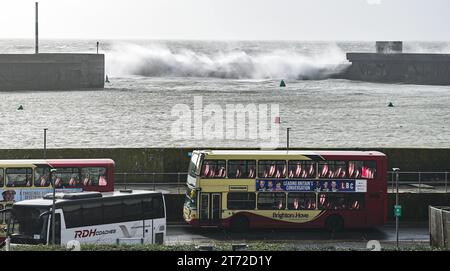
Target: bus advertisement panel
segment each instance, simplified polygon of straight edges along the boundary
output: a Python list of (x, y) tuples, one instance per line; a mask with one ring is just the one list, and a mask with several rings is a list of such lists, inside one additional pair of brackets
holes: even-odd
[(278, 181), (270, 180), (263, 180), (257, 179), (256, 184), (256, 191), (261, 192), (270, 191), (297, 191), (314, 192), (312, 191), (321, 192), (367, 192), (367, 180), (318, 180), (320, 181), (312, 180), (282, 180)]

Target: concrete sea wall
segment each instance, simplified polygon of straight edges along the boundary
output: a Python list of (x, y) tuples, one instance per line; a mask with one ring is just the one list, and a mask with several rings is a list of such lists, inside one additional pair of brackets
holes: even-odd
[[(187, 153), (193, 150), (192, 148), (112, 148), (108, 149), (102, 148), (93, 148), (89, 149), (47, 149), (47, 158), (112, 158), (116, 163), (117, 172), (186, 172), (190, 158)], [(431, 149), (419, 148), (415, 149), (395, 148), (382, 148), (350, 149), (344, 150), (365, 150), (380, 151), (384, 153), (388, 156), (388, 169), (395, 167), (399, 168), (403, 171), (411, 171), (415, 172), (420, 171), (437, 172), (450, 171), (450, 149)], [(39, 149), (0, 149), (0, 159), (41, 159), (43, 156), (43, 150)], [(309, 150), (306, 148), (300, 148), (303, 150)], [(209, 149), (207, 148), (196, 148), (199, 149)]]
[(342, 76), (344, 79), (386, 83), (407, 83), (416, 84), (439, 85), (450, 85), (450, 54), (403, 54), (399, 53), (391, 54), (363, 53), (348, 53), (347, 58), (352, 64)]
[(0, 54), (0, 91), (27, 90), (71, 90), (95, 88), (103, 88), (105, 75), (105, 59), (103, 54)]

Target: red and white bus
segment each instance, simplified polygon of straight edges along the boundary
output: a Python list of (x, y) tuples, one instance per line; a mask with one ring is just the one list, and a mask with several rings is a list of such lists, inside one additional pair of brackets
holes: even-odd
[[(76, 192), (87, 191), (110, 192), (114, 191), (114, 178), (115, 164), (113, 160), (109, 159), (61, 159), (33, 160), (0, 160), (0, 211), (9, 207), (15, 202), (25, 200), (41, 198), (48, 193), (53, 192), (52, 183), (53, 181), (58, 192)], [(4, 224), (6, 219), (5, 215), (0, 215), (0, 224)]]
[(193, 151), (187, 181), (187, 191), (183, 214), (185, 221), (194, 226), (213, 226), (243, 230), (250, 228), (326, 228), (330, 230), (338, 230), (344, 228), (361, 228), (382, 225), (387, 219), (387, 158), (385, 154), (374, 151), (301, 151), (203, 150), (205, 151)]

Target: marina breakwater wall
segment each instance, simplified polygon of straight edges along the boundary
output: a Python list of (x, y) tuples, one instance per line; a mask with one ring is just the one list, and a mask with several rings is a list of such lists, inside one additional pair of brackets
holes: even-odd
[[(116, 163), (116, 172), (153, 172), (162, 173), (187, 172), (190, 157), (187, 154), (193, 150), (192, 148), (90, 148), (86, 149), (47, 149), (47, 158), (112, 158)], [(450, 149), (402, 148), (381, 148), (349, 149), (335, 149), (338, 150), (356, 150), (379, 151), (385, 153), (388, 157), (388, 169), (390, 170), (394, 167), (398, 167), (404, 172), (408, 171), (417, 172), (441, 172), (450, 171)], [(42, 149), (0, 149), (0, 159), (43, 159), (43, 153)], [(311, 150), (313, 149), (301, 148), (302, 150)], [(210, 148), (195, 148), (198, 149), (212, 149)], [(290, 148), (292, 150), (300, 148)]]
[(436, 85), (450, 85), (450, 54), (420, 54), (398, 53), (347, 53), (347, 59), (352, 65), (340, 76), (345, 79), (362, 81), (386, 83), (402, 83), (413, 84)]
[(103, 54), (46, 54), (0, 54), (0, 91), (29, 90), (73, 90), (97, 88), (104, 88), (105, 73), (105, 58)]

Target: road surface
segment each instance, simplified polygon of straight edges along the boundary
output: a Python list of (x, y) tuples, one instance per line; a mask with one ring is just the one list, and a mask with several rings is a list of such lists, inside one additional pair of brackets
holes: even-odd
[[(345, 230), (334, 234), (324, 230), (315, 229), (281, 230), (252, 230), (244, 234), (238, 233), (233, 233), (220, 229), (214, 228), (196, 229), (186, 225), (169, 225), (167, 231), (166, 244), (211, 244), (217, 242), (228, 242), (233, 243), (254, 242), (286, 243), (305, 248), (313, 246), (320, 247), (327, 246), (347, 248), (364, 248), (369, 240), (377, 240), (383, 245), (387, 245), (392, 246), (396, 242), (395, 224), (388, 224), (382, 227), (371, 229)], [(425, 245), (429, 244), (428, 223), (420, 223), (418, 224), (400, 224), (399, 241), (403, 244), (414, 244)]]

